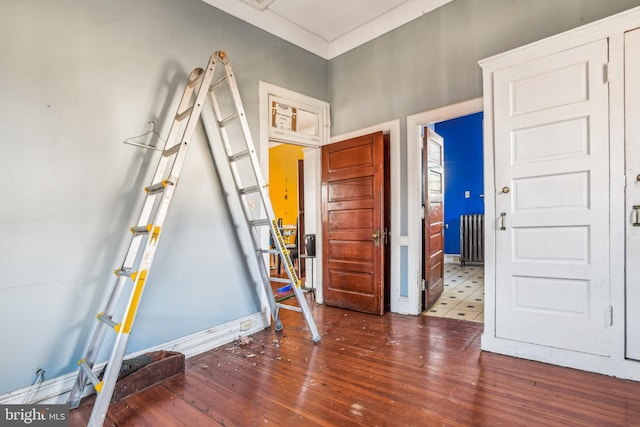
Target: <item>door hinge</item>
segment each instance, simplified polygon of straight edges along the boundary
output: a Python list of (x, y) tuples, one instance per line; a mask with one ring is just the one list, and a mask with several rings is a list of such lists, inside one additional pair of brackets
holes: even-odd
[(426, 286), (427, 286), (426, 280), (422, 279), (421, 282), (421, 290), (424, 291), (426, 290)]
[(613, 308), (610, 304), (607, 308), (606, 318), (607, 318), (606, 320), (608, 324), (608, 326), (613, 326)]
[(606, 63), (603, 67), (603, 82), (606, 83), (610, 83), (611, 77), (611, 65), (610, 63)]
[(425, 219), (425, 207), (424, 205), (420, 207), (420, 213), (421, 219)]

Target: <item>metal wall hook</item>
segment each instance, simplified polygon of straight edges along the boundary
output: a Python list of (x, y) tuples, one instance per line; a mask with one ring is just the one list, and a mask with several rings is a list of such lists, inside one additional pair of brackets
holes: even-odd
[(138, 142), (135, 142), (134, 140), (147, 137), (150, 134), (155, 135), (159, 140), (163, 142), (163, 147), (166, 143), (165, 141), (159, 134), (155, 129), (156, 123), (152, 120), (148, 122), (148, 125), (151, 125), (151, 129), (144, 133), (140, 135), (128, 138), (123, 141), (123, 143), (135, 146), (142, 148), (149, 149), (156, 151), (163, 151), (164, 148), (160, 148)]

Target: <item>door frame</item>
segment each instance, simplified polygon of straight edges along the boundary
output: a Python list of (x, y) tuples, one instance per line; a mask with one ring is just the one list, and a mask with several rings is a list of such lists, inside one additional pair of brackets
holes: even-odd
[[(265, 183), (269, 186), (269, 168), (270, 126), (271, 108), (269, 104), (270, 96), (281, 98), (297, 106), (308, 106), (320, 111), (320, 137), (318, 141), (289, 139), (285, 136), (279, 138), (278, 142), (303, 146), (305, 158), (305, 206), (306, 222), (305, 227), (309, 233), (316, 232), (316, 260), (305, 259), (307, 271), (314, 270), (314, 276), (311, 280), (316, 291), (316, 301), (322, 304), (322, 275), (318, 274), (322, 261), (321, 233), (322, 223), (320, 212), (321, 204), (320, 180), (321, 162), (320, 147), (329, 143), (330, 115), (330, 103), (275, 85), (259, 80), (259, 124), (260, 131), (258, 149), (261, 169)], [(261, 309), (270, 322), (271, 318), (266, 294), (261, 293)], [(262, 247), (269, 247), (269, 234), (266, 230), (261, 234)], [(311, 269), (311, 264), (315, 261), (315, 265)], [(301, 241), (299, 236), (299, 245)]]
[[(422, 189), (421, 174), (421, 162), (422, 150), (421, 146), (422, 136), (422, 129), (430, 124), (480, 112), (484, 109), (482, 96), (465, 101), (407, 116), (407, 221), (407, 244), (408, 248), (407, 275), (408, 286), (406, 296), (402, 298), (402, 312), (417, 315), (421, 313), (421, 283), (422, 277), (421, 262), (423, 255), (421, 246), (422, 242), (421, 193)], [(487, 208), (487, 202), (485, 198), (485, 213)], [(485, 158), (485, 164), (490, 160)]]

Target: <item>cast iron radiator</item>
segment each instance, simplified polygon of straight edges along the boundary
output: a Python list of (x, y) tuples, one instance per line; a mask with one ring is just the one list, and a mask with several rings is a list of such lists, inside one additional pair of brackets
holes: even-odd
[(460, 262), (463, 267), (467, 263), (484, 263), (484, 214), (473, 214), (471, 215), (460, 215)]

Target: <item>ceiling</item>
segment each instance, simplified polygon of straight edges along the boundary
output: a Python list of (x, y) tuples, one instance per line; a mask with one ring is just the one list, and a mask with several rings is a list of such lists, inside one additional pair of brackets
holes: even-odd
[(331, 59), (429, 12), (453, 0), (265, 0), (202, 0), (213, 6), (313, 53), (326, 59)]

